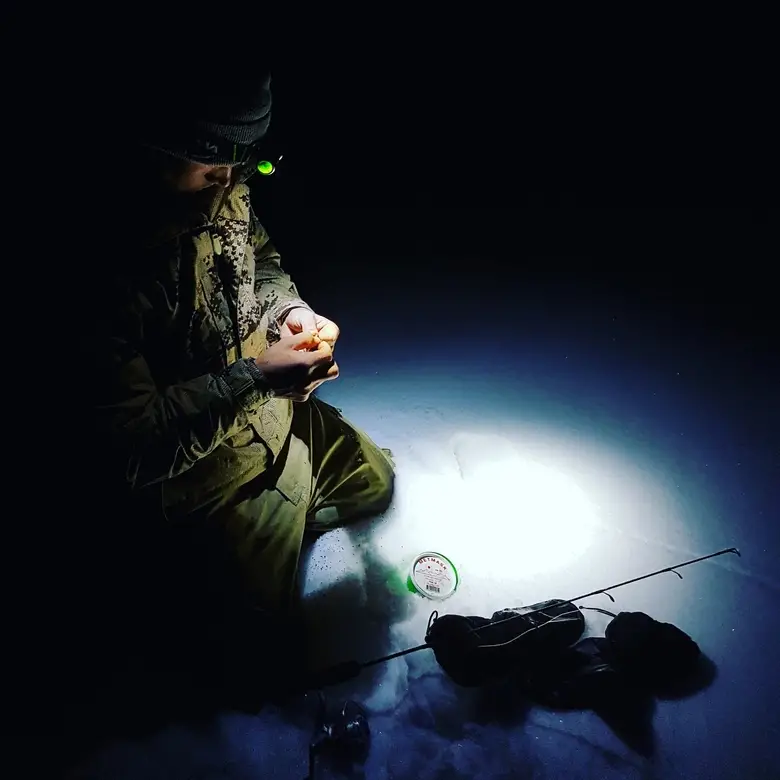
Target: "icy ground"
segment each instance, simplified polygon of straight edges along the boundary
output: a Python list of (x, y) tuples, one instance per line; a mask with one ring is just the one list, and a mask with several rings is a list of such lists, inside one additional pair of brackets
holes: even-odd
[[(332, 705), (353, 697), (368, 709), (374, 739), (367, 763), (352, 776), (379, 780), (424, 778), (677, 778), (709, 780), (776, 777), (780, 686), (762, 665), (779, 633), (780, 615), (771, 605), (779, 584), (772, 556), (778, 530), (769, 526), (767, 495), (751, 489), (751, 453), (740, 449), (740, 431), (710, 424), (709, 411), (670, 378), (649, 372), (642, 382), (625, 376), (610, 389), (580, 365), (529, 384), (510, 369), (504, 375), (462, 371), (458, 379), (447, 375), (448, 355), (428, 366), (392, 367), (384, 356), (360, 362), (346, 347), (342, 361), (343, 377), (323, 394), (397, 457), (397, 501), (383, 519), (321, 537), (305, 557), (304, 589), (318, 666), (350, 658), (366, 660), (421, 643), (431, 611), (489, 615), (496, 609), (577, 594), (732, 545), (740, 547), (744, 557), (726, 556), (683, 569), (684, 581), (668, 574), (615, 591), (617, 610), (641, 610), (690, 632), (718, 670), (712, 685), (687, 699), (657, 702), (649, 748), (638, 746), (592, 712), (558, 713), (526, 705), (510, 689), (466, 690), (449, 681), (428, 650), (390, 662), (327, 693)], [(282, 709), (268, 709), (255, 716), (224, 712), (207, 727), (171, 726), (144, 741), (115, 741), (72, 775), (79, 778), (304, 778), (316, 704), (309, 697)], [(455, 560), (462, 585), (452, 598), (438, 605), (400, 589), (415, 553), (436, 549)], [(591, 611), (588, 631), (602, 633), (606, 619)], [(587, 603), (609, 608), (607, 597), (597, 596)], [(580, 376), (577, 396), (569, 394), (575, 372)], [(325, 764), (318, 777), (336, 777)]]

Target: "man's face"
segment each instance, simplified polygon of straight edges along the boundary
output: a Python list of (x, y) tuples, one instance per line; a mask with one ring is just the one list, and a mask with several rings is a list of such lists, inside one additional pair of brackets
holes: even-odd
[(230, 187), (233, 170), (231, 165), (208, 165), (176, 159), (165, 172), (164, 179), (166, 186), (175, 192), (182, 193), (197, 193), (212, 187), (224, 189)]

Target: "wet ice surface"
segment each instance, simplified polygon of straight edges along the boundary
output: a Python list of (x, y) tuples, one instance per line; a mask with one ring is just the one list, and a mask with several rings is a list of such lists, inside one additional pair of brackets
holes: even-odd
[[(668, 574), (615, 591), (616, 610), (640, 610), (689, 632), (718, 669), (713, 685), (686, 699), (656, 702), (651, 750), (640, 750), (592, 712), (557, 713), (525, 704), (509, 687), (466, 691), (448, 680), (428, 650), (396, 660), (327, 692), (333, 705), (352, 697), (369, 710), (374, 742), (362, 775), (371, 779), (454, 778), (767, 778), (779, 776), (780, 686), (770, 658), (780, 633), (777, 591), (778, 517), (771, 486), (780, 458), (770, 435), (755, 446), (754, 427), (742, 425), (731, 406), (678, 377), (695, 369), (674, 355), (644, 364), (623, 352), (597, 360), (576, 342), (522, 343), (468, 353), (427, 341), (428, 359), (392, 349), (368, 354), (359, 336), (341, 346), (342, 378), (322, 393), (382, 446), (393, 449), (398, 467), (397, 499), (385, 518), (322, 536), (304, 556), (304, 586), (316, 666), (356, 657), (363, 661), (422, 643), (431, 610), (489, 616), (494, 610), (558, 597), (567, 598), (725, 547), (739, 546), (744, 557), (726, 556), (683, 569), (684, 580)], [(315, 703), (308, 699), (252, 717), (226, 712), (202, 727), (171, 726), (145, 741), (116, 741), (96, 756), (75, 776), (101, 778), (304, 777)], [(399, 589), (415, 554), (432, 548), (454, 559), (462, 579), (458, 593), (440, 605)], [(589, 633), (603, 634), (606, 618), (587, 612)], [(586, 603), (610, 609), (607, 598), (599, 595)], [(339, 777), (324, 766), (319, 777)], [(760, 412), (761, 391), (752, 400)], [(776, 420), (758, 421), (769, 430)]]

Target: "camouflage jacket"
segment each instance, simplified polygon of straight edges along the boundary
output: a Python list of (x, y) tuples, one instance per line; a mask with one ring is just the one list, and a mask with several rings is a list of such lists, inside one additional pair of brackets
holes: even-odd
[(248, 186), (241, 184), (216, 196), (208, 212), (172, 221), (146, 236), (141, 257), (134, 256), (127, 272), (118, 275), (111, 294), (104, 297), (109, 304), (98, 335), (101, 379), (97, 410), (98, 425), (109, 440), (130, 487), (137, 490), (163, 482), (172, 503), (199, 504), (197, 492), (212, 492), (234, 481), (236, 469), (260, 474), (280, 451), (290, 430), (292, 402), (272, 396), (254, 362), (247, 357), (261, 352), (278, 337), (278, 323), (291, 308), (305, 305), (289, 276), (281, 269), (280, 258), (251, 208)]

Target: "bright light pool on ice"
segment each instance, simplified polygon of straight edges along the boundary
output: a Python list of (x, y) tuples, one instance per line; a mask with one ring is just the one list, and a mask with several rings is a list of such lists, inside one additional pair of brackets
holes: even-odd
[(562, 568), (586, 553), (593, 537), (597, 523), (595, 508), (586, 494), (574, 480), (548, 463), (527, 458), (503, 437), (461, 434), (451, 441), (455, 460), (443, 469), (408, 468), (400, 473), (397, 505), (393, 515), (376, 529), (375, 541), (385, 557), (403, 565), (406, 559), (426, 550), (438, 551), (452, 559), (458, 569), (464, 587), (474, 588), (480, 582), (511, 581)]

